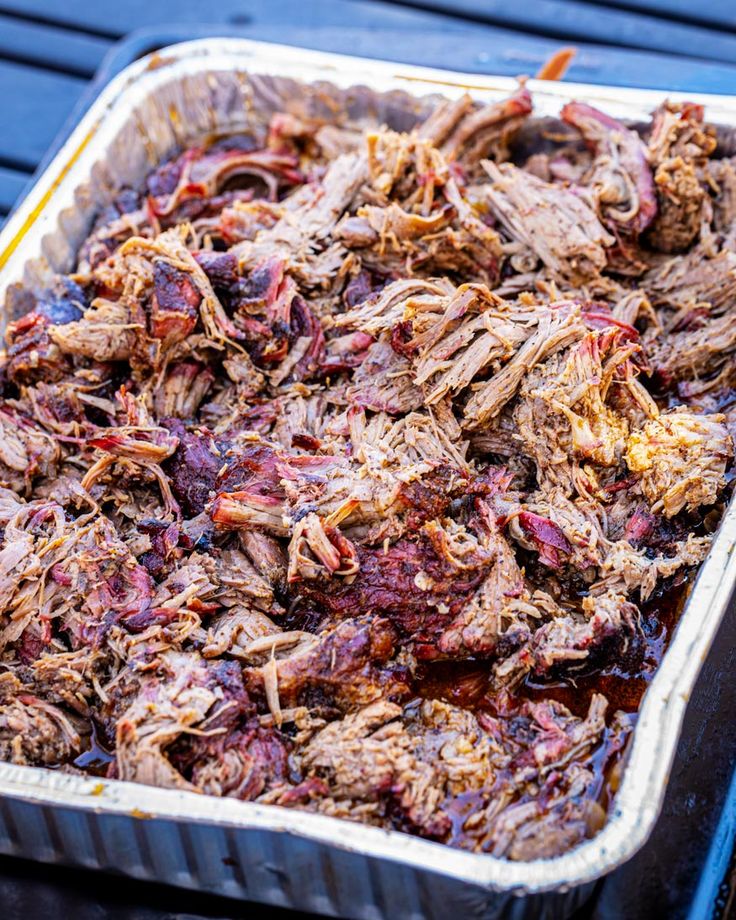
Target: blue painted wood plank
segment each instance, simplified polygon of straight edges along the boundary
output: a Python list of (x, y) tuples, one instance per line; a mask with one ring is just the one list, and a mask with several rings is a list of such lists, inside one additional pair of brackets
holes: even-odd
[(731, 0), (707, 0), (701, 3), (694, 3), (690, 0), (588, 0), (588, 2), (594, 2), (626, 9), (657, 14), (664, 18), (679, 19), (685, 21), (712, 25), (736, 31), (736, 4)]
[[(318, 18), (336, 23), (340, 14), (334, 9), (342, 4), (339, 0), (308, 0), (302, 3), (284, 3), (277, 0), (221, 0), (203, 7), (202, 0), (155, 0), (127, 0), (118, 4), (94, 2), (87, 0), (65, 0), (64, 4), (43, 0), (0, 0), (0, 10), (14, 12), (21, 16), (40, 17), (48, 21), (63, 23), (106, 35), (121, 36), (136, 29), (153, 25), (164, 26), (179, 23), (243, 24), (261, 16), (277, 17), (290, 12), (284, 24), (291, 22), (293, 16), (304, 24), (305, 20)], [(660, 16), (736, 29), (736, 4), (731, 0), (711, 0), (698, 4), (688, 0), (589, 0), (599, 7), (611, 6)], [(368, 20), (382, 17), (386, 26), (397, 24), (401, 16), (400, 11), (386, 12), (386, 4), (361, 1), (353, 4), (356, 27), (364, 26)], [(468, 3), (463, 0), (445, 0), (443, 6), (454, 16), (456, 25), (464, 15), (484, 17), (494, 6), (484, 0)], [(415, 5), (425, 11), (432, 6), (431, 0), (419, 0)], [(408, 29), (416, 22), (416, 13), (403, 17)], [(528, 2), (507, 5), (521, 9), (528, 7)], [(557, 6), (567, 5), (568, 0), (560, 0)]]
[(283, 34), (293, 27), (317, 27), (324, 24), (352, 26), (355, 30), (374, 27), (412, 30), (423, 23), (431, 24), (440, 31), (464, 31), (470, 26), (458, 19), (455, 23), (439, 22), (436, 15), (370, 0), (357, 0), (348, 4), (338, 0), (226, 0), (204, 5), (201, 0), (128, 0), (118, 3), (65, 0), (62, 4), (49, 0), (0, 0), (0, 13), (18, 15), (98, 33), (122, 36), (136, 29), (153, 26), (164, 28), (178, 24), (241, 25), (267, 21), (281, 24)]
[(5, 126), (0, 133), (0, 166), (33, 171), (85, 88), (86, 81), (76, 78), (0, 60), (0, 125)]
[[(356, 54), (477, 72), (533, 73), (560, 44), (555, 38), (529, 35), (508, 27), (498, 28), (380, 2), (368, 3), (356, 0), (312, 0), (308, 4), (294, 0), (222, 0), (210, 10), (220, 21), (239, 19), (239, 33), (258, 39), (285, 42), (328, 51), (349, 51)], [(569, 72), (569, 79), (588, 82), (714, 92), (736, 84), (736, 72), (729, 66), (680, 58), (680, 45), (676, 57), (578, 42), (580, 52)], [(170, 34), (176, 34), (177, 22), (185, 34), (193, 27), (186, 22), (202, 15), (200, 0), (161, 0), (154, 4), (140, 0), (132, 0), (119, 4), (91, 4), (86, 0), (69, 0), (57, 6), (46, 0), (0, 0), (0, 10), (16, 9), (25, 15), (46, 14), (65, 24), (86, 23), (88, 28), (124, 31), (132, 26), (165, 20), (173, 24), (162, 27)], [(505, 0), (463, 0), (459, 3), (446, 2), (455, 9), (470, 6), (489, 10), (497, 6), (514, 7)], [(515, 6), (525, 13), (553, 0), (536, 0)], [(595, 7), (582, 5), (589, 15), (601, 12)], [(736, 62), (736, 36), (731, 36), (733, 56)], [(213, 25), (216, 31), (228, 32), (231, 27)], [(570, 3), (554, 3), (556, 10)], [(621, 18), (621, 11), (612, 11)]]
[[(553, 52), (559, 49), (561, 42), (504, 29), (497, 29), (464, 35), (455, 45), (446, 35), (417, 29), (408, 43), (404, 35), (385, 30), (354, 33), (349, 28), (325, 27), (318, 29), (290, 28), (287, 32), (277, 24), (258, 23), (244, 29), (243, 33), (262, 40), (282, 41), (326, 51), (343, 51), (348, 49), (351, 54), (472, 72), (511, 75), (534, 74)], [(736, 88), (736, 65), (715, 63), (626, 49), (614, 49), (580, 43), (578, 53), (566, 77), (572, 81), (683, 91), (720, 92), (726, 87)]]
[(30, 174), (19, 171), (0, 167), (0, 213), (8, 213), (27, 185), (30, 178)]
[[(325, 51), (348, 52), (357, 55), (478, 73), (497, 73), (506, 75), (533, 74), (561, 44), (557, 40), (526, 35), (517, 31), (480, 26), (459, 34), (449, 34), (422, 26), (414, 29), (410, 42), (403, 31), (386, 28), (360, 29), (325, 24), (312, 28), (260, 21), (238, 28), (182, 25), (140, 30), (132, 34), (119, 49), (111, 49), (109, 66), (102, 68), (111, 75), (130, 61), (129, 47), (132, 42), (141, 55), (162, 45), (215, 34), (244, 36), (255, 39), (293, 44)], [(566, 76), (570, 81), (645, 87), (654, 89), (711, 92), (723, 91), (723, 86), (736, 86), (736, 66), (646, 52), (577, 43), (579, 51)]]
[(507, 0), (401, 0), (401, 4), (442, 12), (449, 17), (468, 16), (483, 22), (516, 28), (565, 40), (594, 42), (671, 53), (684, 53), (689, 56), (728, 62), (736, 62), (736, 35), (721, 30), (691, 25), (643, 14), (570, 0), (525, 0), (521, 3), (514, 3)]
[(35, 64), (49, 70), (57, 70), (88, 79), (92, 77), (112, 44), (111, 40), (85, 35), (71, 30), (37, 24), (0, 14), (0, 59), (10, 60), (20, 63)]

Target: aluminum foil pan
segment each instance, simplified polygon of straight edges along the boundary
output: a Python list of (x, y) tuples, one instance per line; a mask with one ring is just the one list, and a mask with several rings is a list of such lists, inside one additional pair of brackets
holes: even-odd
[[(645, 842), (659, 813), (688, 698), (736, 584), (736, 505), (731, 503), (665, 657), (644, 698), (622, 782), (606, 827), (593, 839), (559, 857), (520, 864), (457, 850), (406, 835), (306, 812), (0, 763), (0, 852), (108, 870), (329, 915), (366, 918), (444, 917), (450, 907), (476, 917), (566, 917), (587, 897), (595, 880), (630, 858)], [(241, 128), (278, 110), (407, 129), (442, 96), (455, 97), (467, 90), (481, 101), (502, 98), (516, 86), (509, 78), (472, 76), (231, 39), (209, 39), (176, 45), (132, 65), (107, 87), (0, 234), (0, 303), (14, 281), (42, 288), (53, 272), (69, 270), (96, 212), (121, 185), (135, 186), (163, 156), (203, 135)], [(663, 99), (659, 92), (530, 81), (537, 115), (555, 115), (569, 98), (583, 99), (619, 117), (641, 120)], [(736, 127), (736, 100), (721, 96), (687, 96), (706, 105), (710, 120)]]

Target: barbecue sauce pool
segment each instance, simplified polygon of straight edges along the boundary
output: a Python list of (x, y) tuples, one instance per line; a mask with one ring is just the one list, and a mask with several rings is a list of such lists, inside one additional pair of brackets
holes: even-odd
[[(658, 668), (685, 603), (690, 585), (684, 582), (668, 589), (641, 606), (641, 634), (623, 654), (611, 656), (614, 660), (600, 667), (591, 666), (572, 675), (568, 674), (547, 680), (536, 680), (530, 677), (517, 688), (511, 699), (519, 702), (552, 699), (564, 704), (574, 715), (585, 717), (592, 695), (597, 692), (605, 695), (609, 702), (609, 716), (619, 710), (632, 715), (638, 711), (642, 697)], [(483, 661), (468, 660), (464, 661), (439, 661), (422, 665), (416, 676), (416, 689), (423, 698), (437, 698), (454, 705), (477, 710), (496, 711), (496, 702), (489, 686), (489, 664)]]
[[(436, 662), (423, 665), (417, 673), (416, 688), (423, 698), (438, 698), (448, 703), (508, 719), (524, 701), (555, 700), (567, 707), (575, 716), (586, 717), (593, 693), (602, 693), (608, 700), (607, 721), (618, 711), (625, 712), (633, 730), (641, 700), (661, 661), (685, 604), (690, 586), (685, 580), (667, 589), (641, 606), (640, 637), (624, 654), (610, 655), (611, 661), (601, 667), (589, 666), (588, 670), (546, 681), (527, 679), (512, 695), (492, 693), (488, 685), (489, 663), (477, 661)], [(593, 798), (600, 810), (593, 813), (589, 836), (597, 833), (611, 807), (621, 779), (627, 748), (632, 735), (623, 743), (610, 726), (604, 733), (602, 742), (587, 754), (586, 761), (597, 780)], [(487, 789), (460, 795), (445, 805), (452, 826), (445, 843), (462, 848), (472, 848), (477, 842), (465, 826), (466, 821), (483, 803)]]
[(637, 713), (643, 696), (658, 668), (683, 609), (687, 597), (689, 585), (683, 582), (641, 606), (641, 637), (618, 659), (599, 669), (582, 670), (578, 676), (547, 682), (528, 679), (520, 690), (521, 695), (531, 700), (554, 699), (563, 704), (575, 715), (585, 717), (593, 693), (602, 693), (609, 701), (609, 716), (619, 710), (632, 715)]
[(72, 762), (75, 767), (90, 775), (103, 777), (107, 775), (109, 764), (115, 760), (114, 754), (107, 750), (100, 740), (98, 729), (93, 721), (91, 724), (90, 747), (77, 756)]

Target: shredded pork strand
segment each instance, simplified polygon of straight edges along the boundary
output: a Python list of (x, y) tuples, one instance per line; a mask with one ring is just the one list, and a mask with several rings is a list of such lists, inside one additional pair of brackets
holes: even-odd
[(412, 131), (278, 114), (248, 133), (183, 151), (153, 171), (142, 190), (123, 189), (105, 208), (80, 251), (76, 272), (41, 291), (11, 288), (0, 389), (0, 759), (287, 807), (394, 829), (510, 860), (545, 858), (565, 852), (601, 829), (632, 726), (632, 709), (595, 689), (601, 668), (636, 678), (668, 637), (659, 610), (673, 605), (704, 558), (733, 484), (736, 326), (736, 181), (730, 160), (715, 160), (715, 136), (699, 106), (669, 103), (656, 111), (646, 145), (632, 128), (580, 102), (564, 106), (564, 133), (551, 135), (531, 115), (533, 100), (523, 83), (510, 98), (478, 107), (468, 95), (442, 104)]

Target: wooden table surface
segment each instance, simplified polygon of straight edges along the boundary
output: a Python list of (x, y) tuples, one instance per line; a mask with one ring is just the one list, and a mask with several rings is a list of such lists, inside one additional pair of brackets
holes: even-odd
[[(736, 93), (736, 0), (459, 0), (405, 0), (401, 3), (337, 0), (220, 0), (215, 4), (185, 0), (0, 0), (0, 125), (0, 225), (58, 139), (66, 133), (105, 80), (135, 57), (168, 43), (201, 35), (232, 34), (326, 50), (481, 73), (534, 73), (551, 52), (566, 43), (580, 48), (568, 75), (569, 80), (664, 89)], [(731, 915), (734, 835), (736, 831), (736, 680), (736, 609), (732, 606), (694, 692), (661, 817), (651, 840), (635, 858), (598, 884), (594, 896), (575, 920), (724, 917)], [(169, 918), (289, 917), (293, 914), (132, 881), (0, 857), (0, 920), (68, 917), (77, 920), (163, 920)]]

